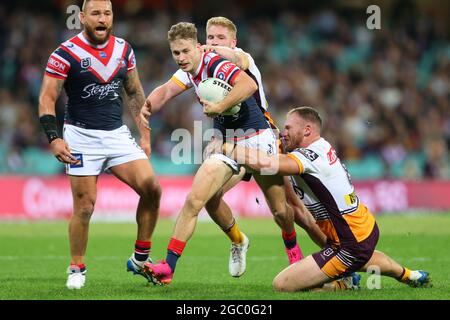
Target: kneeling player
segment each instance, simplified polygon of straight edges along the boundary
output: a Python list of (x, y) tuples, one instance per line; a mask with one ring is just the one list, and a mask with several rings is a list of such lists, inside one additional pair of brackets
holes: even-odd
[(223, 143), (222, 151), (225, 155), (257, 171), (268, 170), (275, 174), (292, 176), (294, 188), (314, 217), (322, 231), (327, 235), (327, 246), (320, 251), (309, 256), (286, 268), (277, 275), (272, 283), (276, 291), (294, 291), (315, 288), (343, 276), (347, 276), (356, 271), (365, 271), (372, 266), (377, 267), (382, 275), (390, 276), (413, 287), (431, 287), (431, 278), (427, 272), (420, 270), (414, 271), (400, 265), (382, 252), (375, 250), (379, 236), (379, 232), (375, 219), (365, 205), (359, 201), (347, 171), (337, 156), (332, 146), (321, 136), (322, 121), (316, 109), (306, 107), (292, 109), (288, 114), (283, 134), (286, 142), (286, 150), (290, 153), (270, 156), (259, 151), (229, 143)]

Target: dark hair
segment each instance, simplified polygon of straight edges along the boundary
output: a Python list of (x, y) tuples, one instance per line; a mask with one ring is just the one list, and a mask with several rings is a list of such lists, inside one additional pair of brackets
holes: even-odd
[(315, 109), (311, 107), (304, 106), (302, 107), (297, 107), (292, 109), (288, 112), (288, 116), (294, 113), (298, 115), (300, 117), (306, 120), (317, 124), (320, 129), (322, 129), (322, 125), (323, 125), (322, 119), (318, 111)]

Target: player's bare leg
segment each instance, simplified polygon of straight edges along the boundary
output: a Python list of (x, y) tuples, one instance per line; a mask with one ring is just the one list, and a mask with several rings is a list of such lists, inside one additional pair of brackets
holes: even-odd
[(218, 159), (209, 158), (201, 165), (194, 178), (192, 188), (178, 216), (171, 239), (168, 246), (168, 253), (165, 262), (159, 264), (145, 263), (144, 269), (147, 274), (152, 277), (153, 281), (159, 284), (169, 284), (172, 280), (174, 270), (178, 259), (181, 255), (187, 242), (194, 233), (199, 212), (206, 204), (224, 185), (229, 180), (233, 173), (230, 167)]
[(116, 166), (111, 169), (112, 173), (138, 193), (140, 197), (136, 213), (137, 231), (137, 237), (135, 243), (135, 251), (127, 262), (127, 270), (145, 277), (150, 280), (142, 270), (143, 264), (147, 261), (151, 261), (149, 257), (151, 246), (151, 238), (158, 218), (161, 194), (161, 188), (153, 170), (148, 160), (140, 159)]
[(273, 280), (273, 287), (275, 291), (288, 292), (293, 292), (302, 290), (315, 288), (331, 280), (319, 267), (311, 255), (291, 265), (280, 272)]
[(174, 230), (173, 237), (181, 241), (188, 241), (194, 232), (199, 212), (206, 204), (223, 186), (231, 177), (233, 173), (230, 167), (221, 161), (216, 159), (210, 158), (203, 163), (194, 177), (192, 188), (178, 217)]
[(294, 223), (293, 211), (291, 207), (287, 205), (283, 177), (276, 175), (263, 175), (255, 173), (254, 178), (264, 194), (268, 205), (274, 217), (275, 221), (282, 230), (282, 235), (290, 265), (303, 258), (302, 253), (297, 243), (296, 234)]
[(394, 278), (401, 282), (405, 283), (412, 287), (432, 287), (431, 277), (429, 276), (428, 272), (421, 270), (411, 270), (407, 268), (402, 266), (394, 260), (381, 251), (375, 250), (372, 256), (366, 265), (362, 269), (362, 271), (373, 270), (379, 270), (380, 274)]
[(240, 182), (245, 173), (245, 169), (241, 167), (240, 173), (231, 177), (221, 190), (220, 190), (206, 203), (205, 208), (212, 219), (224, 232), (228, 236), (232, 243), (230, 248), (229, 269), (230, 274), (234, 277), (240, 277), (246, 271), (246, 255), (249, 245), (249, 241), (247, 237), (239, 228), (230, 208), (222, 198), (224, 193), (234, 187), (239, 182)]
[(88, 241), (89, 223), (94, 209), (96, 198), (96, 190), (97, 176), (69, 176), (70, 180), (73, 199), (73, 214), (70, 219), (69, 224), (69, 238), (71, 257), (71, 262), (68, 271), (69, 275), (66, 285), (69, 289), (79, 289), (84, 286), (86, 269), (84, 263), (84, 258), (86, 251)]

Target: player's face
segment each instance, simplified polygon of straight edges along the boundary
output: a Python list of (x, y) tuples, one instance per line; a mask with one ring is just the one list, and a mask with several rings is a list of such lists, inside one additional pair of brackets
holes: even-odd
[(170, 47), (172, 54), (173, 58), (181, 70), (194, 74), (198, 67), (200, 62), (201, 56), (200, 46), (195, 40), (191, 39), (178, 39), (170, 42)]
[(94, 44), (98, 45), (107, 42), (112, 31), (113, 22), (113, 18), (112, 5), (110, 1), (94, 1), (87, 2), (84, 12), (80, 12), (80, 20), (84, 27), (85, 32), (90, 41)]
[(231, 35), (231, 33), (228, 28), (218, 25), (211, 25), (207, 30), (206, 39), (206, 43), (207, 45), (218, 46), (224, 46), (232, 48), (235, 48), (237, 42), (235, 38)]
[(285, 141), (285, 145), (286, 151), (290, 152), (297, 148), (302, 147), (303, 138), (304, 136), (307, 124), (301, 117), (294, 113), (287, 116), (284, 128), (282, 134)]

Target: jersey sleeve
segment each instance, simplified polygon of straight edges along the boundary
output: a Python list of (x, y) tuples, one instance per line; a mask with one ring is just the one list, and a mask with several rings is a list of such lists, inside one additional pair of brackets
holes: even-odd
[(136, 67), (136, 59), (134, 51), (130, 44), (128, 44), (127, 57), (127, 72), (129, 72), (135, 69)]
[(178, 85), (185, 90), (186, 90), (192, 87), (192, 84), (186, 72), (185, 72), (180, 69), (175, 72), (171, 78), (171, 81), (175, 82)]
[(235, 64), (230, 61), (224, 59), (217, 54), (213, 53), (209, 53), (205, 55), (204, 62), (207, 69), (207, 73), (208, 77), (212, 77), (220, 79), (228, 83), (232, 86), (234, 86), (234, 82), (237, 76), (241, 71)]
[(51, 77), (61, 79), (66, 79), (68, 75), (71, 66), (66, 56), (66, 52), (59, 48), (54, 51), (50, 56), (46, 65), (45, 74)]
[(297, 164), (299, 168), (299, 174), (306, 173), (313, 171), (314, 167), (313, 162), (317, 160), (320, 157), (317, 153), (310, 149), (303, 148), (299, 148), (287, 154), (287, 156), (294, 160)]

